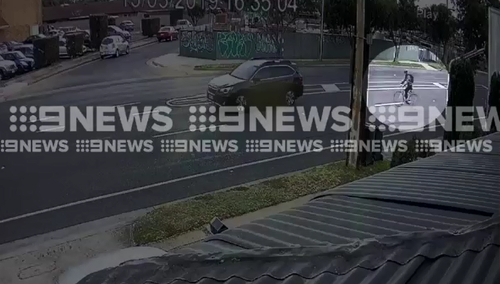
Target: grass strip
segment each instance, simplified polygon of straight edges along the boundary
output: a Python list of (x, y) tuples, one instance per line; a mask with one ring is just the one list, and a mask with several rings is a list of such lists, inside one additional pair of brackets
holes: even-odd
[[(201, 71), (215, 71), (219, 70), (224, 71), (228, 71), (232, 70), (241, 64), (242, 63), (229, 63), (227, 64), (213, 64), (199, 65), (194, 67), (194, 70)], [(313, 60), (305, 61), (295, 61), (291, 60), (294, 62), (300, 67), (301, 66), (326, 66), (344, 64), (350, 64), (350, 60), (331, 60), (317, 61)]]
[(136, 243), (140, 245), (164, 240), (177, 235), (201, 228), (210, 222), (214, 216), (224, 219), (238, 216), (271, 206), (296, 199), (302, 196), (318, 193), (386, 170), (390, 168), (390, 163), (386, 161), (380, 162), (368, 167), (363, 168), (359, 171), (345, 166), (345, 162), (340, 161), (290, 175), (269, 180), (248, 186), (242, 186), (223, 191), (197, 197), (180, 202), (164, 205), (137, 219), (134, 225), (133, 236)]

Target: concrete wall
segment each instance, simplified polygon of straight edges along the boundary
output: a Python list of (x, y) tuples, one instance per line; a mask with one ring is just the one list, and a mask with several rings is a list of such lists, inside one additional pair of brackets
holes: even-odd
[(31, 34), (31, 30), (37, 30), (37, 28), (42, 22), (42, 9), (41, 0), (0, 0), (0, 12), (3, 18), (9, 25), (10, 27), (0, 30), (0, 42), (3, 41), (14, 40), (21, 41)]
[[(209, 59), (247, 59), (254, 57), (274, 56), (278, 54), (272, 37), (268, 35), (259, 33), (184, 31), (180, 37), (180, 55), (190, 57), (195, 57)], [(286, 33), (281, 40), (283, 44), (283, 54), (285, 58), (296, 59), (318, 59), (320, 56), (320, 36), (316, 34), (296, 33)], [(324, 38), (324, 51), (323, 58), (328, 59), (343, 59), (350, 58), (351, 48), (348, 37), (342, 36), (331, 36), (329, 35)], [(394, 55), (394, 49), (391, 41), (375, 39), (370, 50), (371, 58), (386, 60), (392, 60)], [(418, 48), (408, 47), (407, 50), (404, 47), (400, 53), (400, 60), (419, 60), (419, 55)]]

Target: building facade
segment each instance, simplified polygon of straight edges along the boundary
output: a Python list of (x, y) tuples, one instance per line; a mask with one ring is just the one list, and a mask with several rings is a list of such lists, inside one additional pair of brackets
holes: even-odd
[(0, 0), (0, 42), (7, 41), (21, 41), (30, 35), (39, 33), (39, 27), (42, 23), (42, 0)]

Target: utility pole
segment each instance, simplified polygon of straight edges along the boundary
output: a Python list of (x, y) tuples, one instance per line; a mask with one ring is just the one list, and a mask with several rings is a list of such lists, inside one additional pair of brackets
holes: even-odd
[(321, 62), (323, 58), (324, 32), (324, 20), (325, 0), (322, 0), (321, 13), (321, 18), (320, 35), (320, 60)]
[[(354, 66), (353, 82), (354, 84), (351, 88), (351, 126), (348, 139), (351, 141), (364, 141), (365, 135), (365, 119), (366, 101), (364, 97), (367, 91), (363, 90), (367, 87), (364, 82), (366, 77), (365, 68), (366, 57), (365, 50), (365, 35), (365, 0), (357, 0), (357, 13), (355, 55)], [(362, 165), (364, 156), (363, 153), (358, 152), (359, 148), (358, 147), (348, 152), (347, 165), (353, 167), (358, 168)]]

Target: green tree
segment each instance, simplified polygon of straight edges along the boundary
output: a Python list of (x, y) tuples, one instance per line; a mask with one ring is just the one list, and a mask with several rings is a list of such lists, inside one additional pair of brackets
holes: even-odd
[(205, 9), (203, 9), (197, 2), (194, 7), (192, 9), (188, 9), (187, 12), (187, 13), (190, 18), (193, 25), (195, 26), (198, 24), (199, 20), (203, 18), (205, 15)]
[(442, 47), (442, 52), (438, 55), (445, 65), (448, 66), (449, 61), (449, 57), (448, 52), (454, 36), (457, 31), (457, 22), (452, 13), (444, 3), (439, 5), (433, 5), (429, 7), (429, 12), (432, 17), (426, 18), (428, 23), (429, 30), (427, 31), (433, 43), (438, 45), (438, 46)]
[[(349, 37), (350, 39), (351, 46), (354, 46), (355, 41), (356, 23), (356, 6), (357, 8), (356, 0), (331, 0), (325, 2), (325, 23), (328, 29), (333, 31), (338, 34), (343, 34)], [(366, 13), (365, 20), (365, 30), (370, 33), (372, 33), (377, 30), (382, 30), (385, 28), (386, 12), (385, 14), (383, 3), (386, 0), (373, 0), (365, 2), (365, 9)]]

